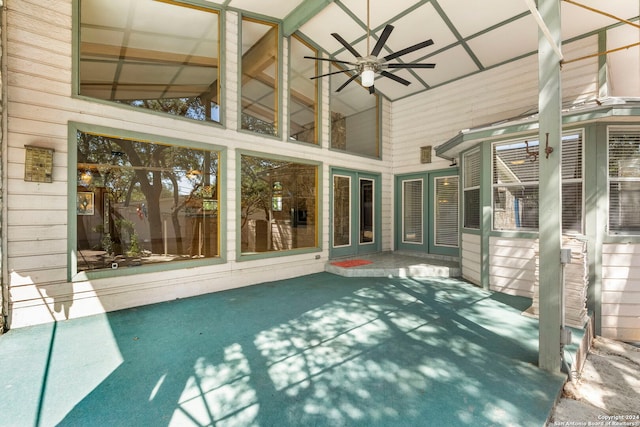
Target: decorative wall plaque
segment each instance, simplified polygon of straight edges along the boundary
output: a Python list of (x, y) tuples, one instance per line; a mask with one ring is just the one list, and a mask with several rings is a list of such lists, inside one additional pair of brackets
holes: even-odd
[(25, 168), (24, 181), (33, 182), (42, 182), (51, 183), (52, 181), (53, 165), (53, 156), (54, 150), (49, 148), (36, 147), (32, 146), (25, 146)]

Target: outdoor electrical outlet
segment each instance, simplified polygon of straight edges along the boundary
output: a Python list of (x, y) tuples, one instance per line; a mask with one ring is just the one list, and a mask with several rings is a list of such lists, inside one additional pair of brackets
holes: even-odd
[(568, 345), (572, 343), (572, 333), (570, 329), (562, 327), (560, 331), (560, 344), (563, 345)]
[(560, 260), (561, 264), (570, 264), (571, 262), (571, 248), (561, 248), (560, 253)]

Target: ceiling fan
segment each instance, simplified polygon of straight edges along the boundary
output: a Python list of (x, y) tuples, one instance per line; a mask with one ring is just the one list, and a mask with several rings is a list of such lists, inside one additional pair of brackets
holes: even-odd
[[(408, 87), (411, 82), (401, 77), (384, 70), (386, 69), (435, 68), (435, 64), (431, 63), (391, 63), (387, 62), (399, 57), (429, 46), (434, 42), (430, 39), (382, 57), (378, 57), (390, 35), (394, 28), (394, 26), (387, 24), (383, 30), (377, 42), (368, 56), (363, 56), (351, 45), (337, 33), (331, 34), (341, 45), (356, 57), (354, 61), (346, 61), (330, 58), (307, 56), (303, 58), (332, 62), (349, 65), (354, 68), (324, 74), (311, 77), (311, 79), (317, 79), (322, 77), (345, 72), (357, 71), (349, 79), (336, 90), (338, 93), (359, 76), (361, 77), (361, 82), (363, 86), (369, 88), (369, 93), (375, 93), (374, 82), (376, 73), (380, 75), (391, 79)], [(367, 0), (367, 51), (369, 51), (370, 30), (369, 17), (369, 0)]]

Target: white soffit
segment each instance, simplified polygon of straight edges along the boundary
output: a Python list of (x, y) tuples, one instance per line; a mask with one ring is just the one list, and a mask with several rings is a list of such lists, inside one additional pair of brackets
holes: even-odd
[(437, 66), (433, 69), (418, 69), (414, 70), (428, 85), (433, 86), (441, 84), (455, 79), (478, 71), (478, 67), (462, 46), (457, 46), (429, 58), (429, 62), (434, 62)]
[[(416, 1), (408, 0), (400, 0), (396, 2), (393, 7), (388, 7), (388, 3), (379, 1), (372, 0), (369, 8), (370, 16), (370, 26), (373, 30), (377, 28), (393, 18), (398, 12), (412, 5)], [(367, 21), (367, 0), (343, 0), (340, 2), (366, 26)]]
[(335, 32), (339, 34), (347, 41), (352, 41), (366, 34), (366, 30), (351, 19), (351, 17), (335, 3), (331, 3), (301, 27), (300, 31), (329, 53), (332, 53), (345, 48), (330, 34)]
[[(637, 78), (640, 71), (640, 46), (636, 46), (631, 48), (614, 52), (608, 54), (609, 74), (609, 81), (612, 96), (635, 96), (640, 97), (640, 79)], [(634, 27), (629, 25), (613, 28), (607, 32), (607, 49), (614, 49), (640, 42), (640, 29)]]
[(251, 12), (280, 19), (284, 19), (287, 15), (303, 2), (303, 0), (267, 0), (269, 1), (261, 0), (231, 0), (228, 6), (234, 8), (251, 11)]
[(520, 0), (512, 0), (508, 1), (500, 0), (484, 0), (480, 1), (458, 0), (440, 0), (438, 2), (460, 35), (465, 38), (484, 30), (497, 24), (508, 20), (528, 10), (524, 1)]
[[(431, 4), (427, 4), (420, 7), (409, 14), (404, 16), (392, 24), (396, 27), (387, 42), (387, 46), (391, 51), (395, 52), (429, 39), (433, 40), (434, 44), (426, 48), (424, 48), (398, 58), (402, 62), (415, 62), (416, 60), (456, 42), (456, 38)], [(433, 62), (429, 60), (424, 62)]]
[(529, 53), (537, 51), (538, 37), (538, 27), (533, 17), (529, 14), (524, 17), (469, 40), (467, 43), (484, 67), (489, 67)]
[(415, 76), (408, 71), (403, 69), (393, 73), (393, 74), (403, 78), (411, 82), (409, 86), (405, 86), (395, 81), (385, 77), (377, 77), (375, 81), (375, 88), (385, 94), (389, 99), (393, 100), (401, 98), (426, 89), (424, 85), (417, 80)]

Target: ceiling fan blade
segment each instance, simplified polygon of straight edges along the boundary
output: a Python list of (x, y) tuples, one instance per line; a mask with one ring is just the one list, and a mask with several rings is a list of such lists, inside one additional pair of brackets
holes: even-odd
[(324, 74), (311, 77), (310, 79), (316, 79), (332, 75), (350, 71), (355, 71), (358, 69), (356, 68), (353, 69), (341, 70)]
[(434, 43), (431, 39), (425, 41), (391, 54), (384, 57), (384, 61), (388, 61), (415, 51), (431, 45)]
[(411, 82), (405, 79), (385, 71), (380, 71), (380, 75), (384, 76), (393, 80), (406, 86), (408, 86)]
[(343, 89), (350, 83), (354, 80), (360, 75), (358, 74), (357, 73), (352, 76), (343, 84), (336, 90), (336, 92), (340, 92)]
[(384, 46), (387, 40), (394, 28), (392, 25), (388, 24), (389, 25), (386, 25), (381, 35), (376, 44), (371, 52), (371, 55), (377, 57), (380, 52)]
[(385, 64), (384, 67), (387, 68), (405, 69), (410, 68), (435, 68), (436, 64), (432, 63), (393, 63), (391, 64)]
[(330, 34), (339, 42), (349, 51), (356, 57), (361, 57), (361, 55), (345, 40), (339, 35), (340, 34), (335, 33)]
[(326, 61), (338, 63), (340, 63), (352, 65), (356, 65), (356, 63), (340, 60), (329, 58), (316, 57), (308, 56), (304, 56), (305, 59), (310, 59)]

